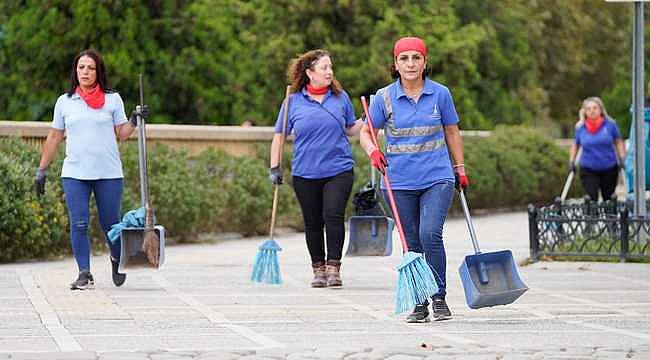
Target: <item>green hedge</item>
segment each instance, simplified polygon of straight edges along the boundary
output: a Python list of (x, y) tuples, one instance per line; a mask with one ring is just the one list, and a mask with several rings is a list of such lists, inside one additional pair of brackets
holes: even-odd
[[(150, 145), (148, 162), (150, 178), (149, 183), (158, 222), (166, 227), (169, 236), (180, 242), (196, 240), (200, 233), (238, 232), (248, 236), (267, 234), (271, 215), (273, 188), (267, 178), (269, 144), (260, 144), (256, 156), (249, 158), (236, 157), (211, 149), (191, 159), (185, 151), (173, 150), (163, 145)], [(555, 145), (552, 140), (533, 130), (522, 127), (498, 127), (489, 138), (466, 138), (464, 145), (467, 171), (471, 182), (468, 197), (473, 208), (522, 207), (529, 203), (547, 203), (560, 193), (566, 174), (567, 153)], [(59, 149), (59, 154), (51, 166), (45, 196), (38, 200), (33, 194), (34, 173), (40, 156), (40, 150), (17, 139), (1, 138), (0, 143), (0, 178), (4, 190), (0, 196), (0, 210), (3, 215), (0, 221), (0, 261), (35, 258), (69, 253), (67, 216), (61, 184), (56, 175), (60, 173), (63, 145)], [(137, 143), (120, 144), (125, 178), (125, 186), (122, 207), (122, 213), (139, 206), (140, 198), (137, 163)], [(290, 226), (301, 231), (303, 227), (301, 213), (291, 186), (290, 166), (291, 154), (288, 150), (283, 160), (287, 185), (281, 186), (278, 219), (279, 226)], [(353, 194), (370, 179), (369, 161), (356, 142), (352, 144), (356, 161)], [(104, 248), (104, 239), (97, 224), (94, 200), (91, 204), (92, 234), (95, 249)], [(352, 206), (350, 201), (347, 213), (351, 215)]]
[[(28, 146), (16, 139), (1, 139), (0, 144), (0, 183), (2, 187), (0, 194), (0, 248), (0, 263), (20, 259), (39, 258), (58, 255), (69, 251), (67, 234), (68, 227), (62, 189), (60, 185), (49, 186), (42, 198), (37, 199), (34, 189), (35, 170), (37, 166), (39, 154), (36, 148)], [(58, 158), (52, 165), (60, 167), (61, 162)]]

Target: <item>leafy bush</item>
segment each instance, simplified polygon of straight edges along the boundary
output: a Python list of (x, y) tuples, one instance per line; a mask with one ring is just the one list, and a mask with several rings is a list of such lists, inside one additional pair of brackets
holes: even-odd
[(464, 142), (465, 164), (470, 180), (469, 197), (474, 208), (485, 208), (523, 206), (530, 202), (549, 202), (561, 192), (566, 173), (567, 152), (555, 145), (551, 139), (534, 130), (520, 126), (498, 126), (489, 138), (466, 138)]
[(48, 186), (45, 193), (41, 198), (37, 198), (34, 191), (35, 164), (33, 160), (39, 156), (36, 148), (30, 147), (15, 139), (1, 139), (0, 144), (0, 180), (3, 190), (0, 194), (0, 247), (0, 262), (45, 257), (69, 252), (68, 245), (66, 212), (63, 201), (63, 196), (60, 186)]
[[(248, 235), (267, 234), (271, 215), (273, 188), (267, 178), (269, 144), (260, 145), (256, 156), (249, 158), (232, 156), (210, 148), (194, 158), (188, 158), (188, 152), (173, 150), (164, 145), (150, 144), (148, 161), (149, 185), (158, 223), (166, 226), (169, 236), (181, 241), (194, 240), (200, 233), (233, 231)], [(498, 127), (489, 138), (465, 138), (464, 146), (466, 167), (471, 180), (468, 198), (472, 208), (523, 207), (530, 202), (547, 203), (560, 193), (566, 175), (565, 168), (567, 154), (548, 138), (533, 130), (522, 127)], [(43, 257), (69, 252), (67, 219), (61, 182), (58, 178), (63, 157), (59, 154), (51, 165), (45, 195), (37, 200), (33, 190), (34, 173), (40, 156), (40, 150), (17, 139), (0, 139), (0, 181), (4, 190), (0, 195), (0, 250), (0, 261)], [(140, 190), (136, 143), (120, 144), (125, 179), (122, 213), (140, 206)], [(288, 146), (283, 160), (286, 185), (281, 186), (278, 213), (278, 225), (303, 229), (301, 212), (291, 186), (291, 152)], [(353, 153), (356, 163), (352, 195), (370, 180), (369, 159), (354, 140)], [(104, 236), (97, 225), (96, 207), (91, 201), (92, 236), (95, 249), (105, 246)], [(352, 213), (351, 201), (347, 210), (348, 217)]]

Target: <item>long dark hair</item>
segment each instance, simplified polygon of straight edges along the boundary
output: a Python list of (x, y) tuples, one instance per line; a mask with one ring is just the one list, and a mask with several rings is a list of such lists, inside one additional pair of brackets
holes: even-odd
[[(325, 56), (331, 57), (328, 51), (321, 49), (315, 49), (317, 50), (312, 50), (298, 56), (290, 61), (287, 70), (287, 78), (291, 87), (290, 91), (294, 93), (299, 91), (309, 83), (309, 79), (306, 73), (307, 68), (313, 70), (316, 62), (321, 58)], [(334, 95), (339, 95), (342, 90), (340, 83), (333, 77), (330, 87)]]
[(94, 49), (86, 49), (78, 54), (73, 60), (70, 78), (70, 87), (67, 93), (69, 97), (74, 94), (79, 83), (76, 70), (80, 57), (87, 56), (94, 60), (96, 65), (96, 74), (97, 78), (96, 80), (101, 89), (106, 93), (114, 92), (114, 90), (108, 87), (107, 73), (105, 64), (99, 52)]

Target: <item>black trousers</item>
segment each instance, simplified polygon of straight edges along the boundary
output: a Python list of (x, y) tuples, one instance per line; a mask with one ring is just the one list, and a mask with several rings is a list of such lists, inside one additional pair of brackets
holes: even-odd
[[(354, 177), (353, 171), (349, 170), (328, 178), (316, 179), (310, 179), (294, 176), (293, 181), (295, 193), (300, 204), (305, 225), (306, 243), (313, 263), (328, 260), (341, 260), (345, 234), (344, 220), (345, 210), (352, 188)], [(324, 227), (327, 235), (327, 255), (325, 251), (325, 239), (323, 229)]]
[(613, 168), (601, 171), (597, 171), (583, 167), (580, 168), (580, 175), (581, 183), (585, 191), (593, 201), (598, 201), (598, 196), (600, 192), (604, 201), (609, 200), (614, 193), (618, 181), (619, 167), (615, 165)]

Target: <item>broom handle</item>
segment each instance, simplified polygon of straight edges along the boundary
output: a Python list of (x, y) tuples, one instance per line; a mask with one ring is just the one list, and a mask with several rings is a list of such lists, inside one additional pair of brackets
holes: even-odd
[[(147, 171), (146, 138), (146, 128), (145, 119), (139, 115), (137, 116), (138, 126), (139, 164), (140, 185), (141, 199), (141, 206), (145, 208), (149, 206), (149, 197)], [(142, 74), (139, 74), (139, 88), (140, 106), (144, 105), (143, 96), (143, 81)]]
[(460, 190), (459, 195), (461, 200), (461, 204), (468, 227), (475, 252), (475, 254), (481, 254), (475, 231), (474, 226), (470, 214), (465, 195), (464, 190)]
[(274, 234), (276, 218), (277, 207), (278, 203), (279, 185), (275, 183), (274, 189), (274, 193), (272, 209), (272, 213), (270, 229), (270, 236), (269, 234), (270, 239), (274, 239)]
[[(391, 208), (393, 213), (402, 245), (403, 253), (408, 253), (408, 247), (403, 229), (397, 209), (396, 205), (390, 184), (389, 178), (387, 172), (384, 172), (383, 177), (388, 195), (390, 203)], [(366, 101), (365, 96), (361, 96), (361, 101), (366, 118), (368, 122), (372, 141), (375, 147), (379, 150), (379, 147), (371, 117), (368, 110), (368, 106)]]
[[(282, 133), (280, 139), (280, 155), (279, 162), (278, 166), (282, 169), (283, 154), (286, 135), (286, 132), (288, 117), (289, 100), (290, 92), (291, 87), (287, 85), (285, 93), (284, 107), (282, 123)], [(279, 192), (279, 184), (275, 184), (271, 218), (271, 221), (269, 235), (270, 239), (274, 239), (274, 234)]]
[(571, 171), (568, 175), (560, 197), (560, 199), (562, 203), (564, 202), (566, 198), (574, 177), (574, 171)]

